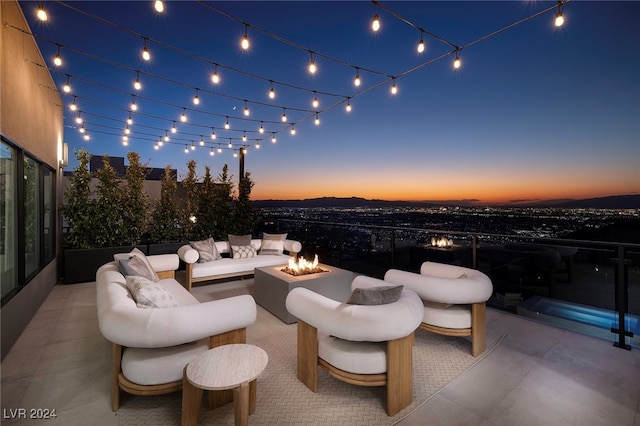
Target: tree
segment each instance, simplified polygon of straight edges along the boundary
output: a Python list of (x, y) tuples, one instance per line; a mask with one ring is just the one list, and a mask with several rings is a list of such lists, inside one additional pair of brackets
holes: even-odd
[(147, 192), (146, 194), (144, 186), (147, 173), (144, 166), (140, 164), (140, 157), (138, 153), (134, 152), (128, 152), (127, 157), (129, 162), (129, 166), (126, 171), (125, 179), (127, 184), (122, 187), (122, 210), (123, 214), (122, 218), (125, 235), (124, 234), (125, 241), (129, 244), (134, 245), (139, 244), (147, 227), (147, 212), (149, 204)]
[(198, 212), (198, 191), (196, 169), (196, 161), (192, 159), (187, 163), (188, 173), (186, 177), (182, 181), (182, 186), (185, 192), (185, 198), (183, 206), (183, 213), (181, 223), (183, 234), (183, 239), (187, 240), (194, 239), (195, 220), (197, 222)]
[(81, 249), (95, 247), (93, 235), (94, 227), (94, 217), (95, 205), (91, 198), (92, 193), (91, 188), (91, 174), (89, 170), (90, 155), (86, 149), (82, 148), (79, 152), (74, 150), (74, 155), (78, 161), (78, 165), (74, 170), (69, 180), (69, 184), (64, 191), (64, 203), (61, 208), (62, 214), (68, 225), (69, 231), (65, 239), (66, 244), (71, 248)]
[(152, 215), (152, 224), (150, 233), (152, 241), (159, 243), (179, 242), (182, 241), (180, 227), (180, 214), (178, 200), (176, 199), (177, 185), (176, 181), (172, 175), (170, 165), (166, 165), (161, 185), (161, 196), (159, 201), (155, 204)]
[(228, 165), (225, 164), (220, 175), (216, 178), (216, 184), (214, 192), (213, 214), (214, 222), (214, 231), (213, 238), (219, 240), (226, 240), (232, 228), (232, 200), (233, 184), (231, 178), (228, 174)]
[(94, 225), (93, 236), (96, 247), (114, 247), (126, 244), (124, 227), (123, 222), (123, 206), (122, 193), (120, 189), (120, 185), (121, 181), (118, 177), (115, 168), (111, 166), (109, 156), (105, 154), (103, 157), (103, 165), (97, 172), (97, 176), (98, 182), (96, 190), (96, 207), (94, 217)]
[(205, 166), (205, 175), (201, 186), (200, 186), (198, 202), (198, 214), (195, 228), (194, 239), (202, 240), (210, 237), (214, 235), (216, 221), (214, 205), (215, 205), (215, 197), (216, 185), (211, 175), (209, 166)]
[(238, 190), (238, 196), (235, 202), (233, 214), (234, 233), (243, 235), (246, 234), (251, 234), (259, 221), (254, 212), (252, 203), (250, 196), (254, 183), (250, 177), (250, 173), (247, 172), (240, 180)]

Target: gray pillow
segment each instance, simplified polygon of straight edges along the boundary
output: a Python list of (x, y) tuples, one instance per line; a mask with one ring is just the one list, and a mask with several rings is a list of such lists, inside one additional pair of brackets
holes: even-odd
[(139, 276), (127, 276), (126, 281), (126, 285), (137, 304), (145, 307), (160, 308), (178, 307), (179, 305), (171, 293), (160, 284)]
[(118, 261), (119, 269), (122, 274), (126, 277), (131, 276), (135, 276), (142, 277), (150, 281), (155, 281), (155, 277), (151, 274), (145, 262), (138, 257), (133, 255), (127, 259), (123, 259)]
[(120, 263), (123, 260), (129, 260), (133, 256), (135, 256), (142, 260), (146, 266), (148, 273), (145, 273), (144, 276), (150, 275), (153, 281), (158, 281), (159, 279), (155, 271), (149, 262), (146, 256), (142, 251), (135, 247), (131, 252), (127, 253), (118, 253), (113, 255), (114, 259), (118, 265), (120, 271), (123, 275), (127, 275), (124, 270)]
[(263, 235), (259, 255), (282, 255), (284, 250), (284, 242), (288, 234), (273, 234), (263, 233)]
[(215, 260), (221, 259), (221, 256), (216, 246), (215, 242), (213, 238), (209, 238), (209, 239), (201, 241), (190, 242), (191, 247), (198, 251), (199, 255), (198, 263), (204, 263)]
[(383, 286), (367, 288), (355, 288), (346, 303), (348, 304), (363, 305), (381, 305), (395, 302), (399, 299), (403, 289), (403, 285), (396, 286)]

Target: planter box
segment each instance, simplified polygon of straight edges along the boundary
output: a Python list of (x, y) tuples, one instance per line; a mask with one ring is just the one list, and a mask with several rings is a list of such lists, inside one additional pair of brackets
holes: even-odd
[[(125, 246), (123, 247), (115, 247), (84, 249), (66, 249), (63, 253), (64, 262), (63, 279), (63, 284), (70, 284), (95, 281), (96, 272), (98, 268), (108, 262), (113, 260), (113, 255), (117, 253), (126, 253), (131, 251), (135, 246)], [(147, 245), (136, 246), (138, 249), (147, 255)]]

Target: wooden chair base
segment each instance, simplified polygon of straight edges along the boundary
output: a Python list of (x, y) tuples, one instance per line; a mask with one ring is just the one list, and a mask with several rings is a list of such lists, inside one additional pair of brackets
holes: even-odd
[(420, 326), (421, 329), (437, 334), (449, 336), (456, 336), (460, 337), (465, 336), (472, 336), (472, 356), (477, 357), (486, 350), (486, 304), (484, 303), (471, 304), (472, 314), (471, 327), (458, 329), (441, 327), (423, 323)]

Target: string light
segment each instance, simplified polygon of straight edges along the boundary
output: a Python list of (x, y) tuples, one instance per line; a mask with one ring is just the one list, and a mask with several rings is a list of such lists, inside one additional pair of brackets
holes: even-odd
[(145, 61), (149, 61), (151, 58), (151, 56), (146, 44), (147, 40), (147, 38), (143, 38), (144, 42), (144, 45), (142, 53), (142, 57)]
[(291, 135), (295, 135), (296, 133), (296, 131), (294, 125), (292, 124), (290, 132)]
[(195, 149), (195, 144), (194, 146), (193, 141), (191, 145), (191, 150), (194, 151)]
[(245, 134), (244, 132), (242, 138), (243, 142), (246, 142), (247, 140), (246, 132)]
[(220, 82), (220, 77), (217, 71), (217, 63), (214, 68), (214, 71), (211, 77), (212, 82), (215, 84), (219, 84)]
[(79, 111), (78, 114), (75, 120), (76, 123), (78, 124), (82, 124), (83, 122), (83, 120)]
[(85, 141), (89, 141), (90, 139), (90, 135), (87, 133), (85, 133), (84, 136), (83, 135)]
[(73, 101), (69, 106), (69, 108), (71, 111), (75, 111), (77, 110), (76, 97), (77, 96), (74, 96)]
[(169, 139), (168, 133), (165, 133), (164, 140), (165, 142), (169, 142), (170, 138)]
[(453, 64), (454, 69), (459, 69), (461, 66), (461, 61), (458, 55), (457, 50), (456, 51), (456, 55)]
[(164, 144), (162, 139), (159, 139), (158, 142), (157, 142), (160, 147), (164, 146), (162, 145)]
[(210, 156), (214, 156), (214, 151), (212, 147), (210, 150)]
[(132, 101), (130, 105), (130, 110), (135, 111), (137, 111), (138, 108), (137, 105), (135, 101), (135, 95), (132, 95)]
[(159, 150), (159, 146), (157, 141), (154, 145), (154, 150)]
[(278, 142), (277, 141), (276, 135), (277, 134), (273, 133), (272, 134), (271, 142), (274, 143)]
[(84, 125), (83, 125), (78, 129), (79, 131), (79, 133), (84, 134), (86, 130), (84, 127)]
[(347, 103), (345, 108), (346, 112), (351, 112), (352, 108), (352, 107), (349, 100), (347, 100)]
[(133, 123), (133, 121), (131, 116), (130, 113), (127, 119), (127, 123), (128, 125), (132, 125)]
[(286, 111), (287, 110), (283, 108), (283, 113), (281, 119), (282, 122), (286, 122), (287, 120)]
[(260, 143), (258, 140), (256, 143), (256, 149), (260, 149)]
[(245, 154), (247, 153), (247, 151), (246, 147), (242, 147), (242, 153)]
[(186, 111), (183, 107), (183, 112), (180, 117), (180, 121), (182, 122), (186, 122), (187, 120)]
[(250, 45), (249, 42), (247, 31), (247, 24), (245, 24), (245, 29), (244, 34), (242, 39), (241, 44), (242, 49), (247, 50), (248, 50)]
[(361, 85), (361, 80), (359, 75), (359, 71), (357, 67), (356, 70), (356, 75), (354, 80), (354, 84), (357, 88), (358, 87)]
[(396, 95), (398, 90), (397, 87), (396, 83), (394, 81), (391, 87), (390, 91), (392, 95)]
[(227, 131), (228, 130), (230, 129), (230, 125), (228, 117), (226, 117), (226, 121), (224, 125), (224, 127)]
[(245, 100), (244, 114), (245, 116), (249, 116), (250, 115), (250, 111), (247, 105), (247, 101)]
[(130, 134), (130, 130), (128, 126), (126, 127), (125, 128), (124, 132), (127, 136), (128, 135)]
[(157, 12), (160, 13), (164, 12), (164, 2), (161, 0), (156, 0), (154, 4), (154, 7)]
[(136, 78), (134, 82), (134, 88), (137, 90), (141, 90), (142, 86), (139, 77), (139, 71), (136, 71)]
[(202, 136), (201, 135), (200, 140), (199, 142), (200, 146), (204, 146), (204, 141)]
[(238, 154), (237, 151), (234, 151), (234, 155), (233, 153), (235, 159), (236, 157), (237, 159)]
[(315, 120), (315, 125), (319, 125), (320, 123), (320, 121), (318, 113), (316, 113)]
[(173, 123), (173, 127), (171, 129), (171, 133), (173, 133), (173, 134), (177, 133), (177, 130), (175, 120)]
[(376, 13), (373, 18), (372, 24), (371, 26), (373, 31), (376, 32), (380, 30), (380, 22), (379, 15)]
[(213, 129), (212, 127), (211, 138), (213, 140), (215, 140), (217, 137), (215, 133), (214, 127)]
[(185, 148), (184, 151), (185, 153), (189, 153), (188, 145), (185, 144)]
[(70, 82), (70, 76), (67, 75), (67, 80), (63, 87), (63, 91), (66, 93), (70, 93), (71, 89)]
[(222, 149), (220, 145), (218, 145), (218, 153), (222, 153)]
[(417, 52), (419, 53), (423, 53), (425, 50), (425, 44), (422, 36), (422, 32), (421, 31), (420, 40), (417, 46)]
[(311, 74), (315, 74), (317, 70), (317, 68), (313, 58), (313, 52), (310, 52), (310, 60), (308, 69)]
[(37, 18), (44, 22), (45, 21), (47, 21), (48, 17), (48, 16), (44, 8), (44, 6), (39, 6), (38, 10), (37, 11)]
[(62, 64), (62, 59), (60, 53), (60, 49), (61, 47), (58, 43), (57, 48), (57, 53), (53, 60), (53, 63), (57, 66), (61, 66)]
[(314, 97), (312, 103), (312, 107), (314, 108), (318, 108), (319, 104), (319, 100), (318, 100), (315, 90), (314, 92)]
[(233, 147), (231, 138), (229, 139), (228, 148), (232, 148)]
[(273, 83), (271, 82), (272, 84), (268, 95), (270, 99), (275, 99), (276, 95), (275, 91), (273, 87)]
[(196, 88), (196, 93), (193, 99), (193, 104), (195, 105), (199, 105), (200, 103), (199, 95), (198, 94), (199, 90), (197, 89)]
[(259, 133), (261, 134), (265, 133), (264, 132), (263, 122), (260, 123)]
[(561, 27), (564, 23), (564, 18), (561, 10), (562, 2), (563, 1), (559, 0), (558, 3), (558, 10), (555, 16), (555, 26), (557, 27)]

